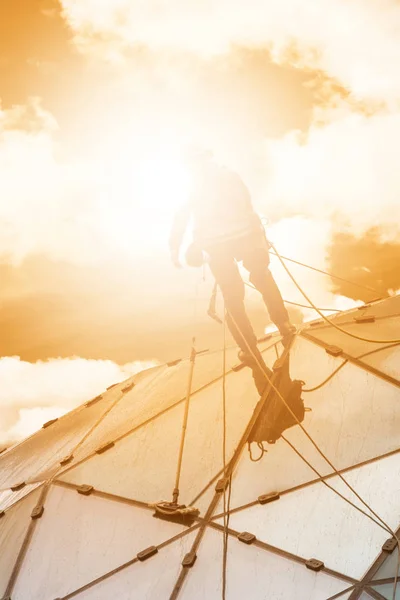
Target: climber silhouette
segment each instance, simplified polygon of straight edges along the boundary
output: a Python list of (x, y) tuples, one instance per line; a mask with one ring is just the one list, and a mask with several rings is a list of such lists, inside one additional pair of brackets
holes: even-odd
[(237, 262), (241, 261), (250, 274), (250, 280), (262, 295), (271, 318), (286, 341), (293, 335), (296, 328), (291, 324), (278, 287), (269, 269), (269, 255), (268, 244), (260, 218), (253, 208), (249, 192), (239, 175), (219, 165), (214, 161), (210, 152), (201, 149), (194, 148), (187, 152), (187, 163), (192, 175), (192, 189), (188, 202), (176, 214), (170, 237), (170, 248), (172, 261), (177, 267), (181, 266), (179, 260), (179, 252), (190, 218), (193, 218), (193, 243), (189, 248), (186, 256), (188, 264), (199, 267), (203, 262), (203, 251), (207, 254), (210, 268), (224, 296), (228, 328), (242, 352), (242, 360), (251, 365), (256, 360), (264, 364), (257, 346), (257, 339), (244, 306), (245, 288), (239, 271)]

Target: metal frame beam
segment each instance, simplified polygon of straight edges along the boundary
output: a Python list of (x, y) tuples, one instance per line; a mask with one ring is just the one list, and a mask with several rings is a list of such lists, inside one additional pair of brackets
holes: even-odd
[[(351, 355), (344, 352), (341, 355), (341, 357), (370, 373), (376, 376), (397, 387), (400, 387), (400, 381), (397, 379), (369, 365), (358, 358), (354, 357)], [(326, 349), (331, 345), (319, 339), (314, 337), (308, 333), (301, 331), (300, 336), (308, 340), (325, 349)]]

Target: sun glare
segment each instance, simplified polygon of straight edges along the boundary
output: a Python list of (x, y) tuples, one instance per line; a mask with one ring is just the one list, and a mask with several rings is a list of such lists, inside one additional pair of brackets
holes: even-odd
[(103, 225), (111, 242), (128, 252), (135, 252), (138, 248), (149, 249), (165, 246), (175, 212), (187, 199), (190, 182), (189, 173), (179, 153), (155, 150), (137, 158), (115, 160), (108, 177), (108, 191), (104, 197), (101, 209)]

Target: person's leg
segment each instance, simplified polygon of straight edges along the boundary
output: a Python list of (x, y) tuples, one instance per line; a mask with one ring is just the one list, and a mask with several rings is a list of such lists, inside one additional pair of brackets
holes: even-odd
[(250, 362), (262, 369), (270, 376), (271, 372), (265, 364), (261, 354), (258, 349), (257, 344), (257, 339), (250, 321), (247, 315), (244, 303), (245, 291), (244, 284), (242, 279), (236, 262), (232, 256), (221, 253), (214, 253), (210, 255), (210, 268), (222, 292), (225, 301), (226, 317), (228, 327), (235, 341), (244, 354), (249, 358)]
[(271, 319), (281, 332), (285, 334), (290, 333), (286, 330), (290, 325), (289, 316), (284, 304), (280, 291), (269, 268), (269, 253), (267, 248), (255, 247), (247, 250), (243, 258), (243, 265), (249, 272), (251, 282), (262, 295)]
[(233, 257), (220, 253), (211, 254), (209, 264), (212, 272), (222, 292), (224, 299), (226, 311), (227, 324), (232, 335), (237, 344), (244, 352), (248, 352), (247, 344), (251, 349), (256, 348), (257, 342), (256, 336), (246, 312), (244, 302), (245, 291), (244, 284), (239, 272), (237, 264)]

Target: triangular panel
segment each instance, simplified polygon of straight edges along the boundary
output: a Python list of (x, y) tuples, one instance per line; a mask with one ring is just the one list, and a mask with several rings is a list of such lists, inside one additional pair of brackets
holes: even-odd
[(151, 546), (155, 546), (184, 530), (182, 526), (156, 520), (149, 511), (92, 495), (84, 496), (75, 491), (58, 486), (52, 486), (48, 495), (43, 516), (38, 521), (12, 594), (13, 600), (52, 600), (56, 597), (61, 597), (99, 577), (135, 557), (137, 553)]
[[(361, 316), (366, 317), (375, 316), (375, 318), (384, 319), (388, 317), (400, 316), (400, 295), (394, 296), (366, 304), (329, 317), (329, 320), (340, 326), (344, 323), (348, 323)], [(318, 319), (317, 329), (321, 326), (325, 326), (326, 322), (321, 319)]]
[(157, 600), (169, 598), (180, 571), (183, 558), (190, 551), (196, 532), (187, 535), (159, 550), (157, 554), (145, 562), (138, 562), (99, 582), (95, 585), (86, 590), (81, 592), (76, 596), (77, 600), (110, 600), (110, 598), (118, 598), (118, 600)]
[[(186, 396), (190, 367), (190, 360), (183, 360), (175, 364), (163, 366), (151, 380), (140, 381), (132, 390), (126, 393), (124, 397), (106, 417), (75, 454), (75, 463), (92, 453), (106, 442), (120, 438), (136, 427), (141, 425), (179, 402), (184, 400)], [(222, 352), (216, 353), (200, 354), (196, 359), (193, 376), (192, 392), (195, 393), (204, 386), (208, 385), (214, 379), (220, 379), (222, 372)], [(237, 349), (232, 349), (228, 351), (227, 365), (237, 363)]]
[(26, 534), (31, 523), (31, 514), (39, 499), (40, 491), (38, 490), (33, 492), (20, 501), (14, 506), (7, 510), (0, 520), (0, 598), (4, 594)]
[[(290, 599), (303, 600), (324, 600), (350, 587), (348, 582), (330, 576), (322, 572), (316, 573), (309, 570), (304, 565), (252, 545), (247, 545), (229, 536), (226, 577), (226, 597), (231, 600), (240, 600), (246, 598), (253, 600), (286, 600)], [(180, 595), (181, 600), (205, 600), (221, 598), (222, 592), (222, 572), (223, 534), (212, 530), (207, 530), (198, 551), (198, 558), (196, 564), (188, 573)]]
[(148, 503), (164, 500), (170, 500), (175, 481), (176, 467), (180, 441), (180, 433), (185, 406), (181, 404), (157, 418), (125, 438), (116, 443), (114, 447), (102, 454), (97, 454), (60, 476), (59, 480), (79, 485), (85, 484), (94, 486), (98, 490)]
[(34, 484), (30, 484), (26, 485), (21, 489), (17, 491), (7, 490), (0, 492), (0, 512), (6, 510), (15, 504), (39, 487), (42, 483), (38, 483)]
[[(399, 374), (394, 365), (395, 357), (399, 355), (397, 346), (391, 344), (400, 338), (400, 317), (389, 317), (370, 322), (355, 322), (354, 318), (341, 323), (340, 327), (345, 331), (340, 331), (329, 324), (318, 327), (310, 326), (304, 330), (304, 334), (311, 339), (319, 340), (325, 344), (340, 347), (344, 352), (352, 357), (372, 366), (379, 371), (391, 377), (398, 378)], [(346, 334), (346, 332), (365, 339), (357, 339)], [(355, 314), (355, 318), (361, 319), (363, 314)], [(376, 343), (372, 340), (386, 341), (386, 343)]]
[[(289, 552), (307, 558), (313, 557), (323, 561), (327, 567), (355, 578), (362, 577), (379, 552), (389, 534), (350, 505), (322, 483), (316, 483), (305, 488), (284, 495), (277, 501), (264, 505), (256, 505), (231, 515), (230, 526), (237, 531), (249, 531), (265, 542)], [(400, 475), (400, 455), (398, 454), (347, 473), (345, 478), (368, 504), (394, 529), (400, 521), (400, 506), (398, 502), (398, 495)], [(368, 513), (368, 511), (337, 476), (328, 482), (343, 495)]]
[(394, 596), (394, 583), (385, 583), (387, 584), (373, 586), (372, 589), (376, 590), (382, 597), (388, 600), (399, 600), (400, 598), (400, 584), (397, 584), (396, 588), (396, 592)]
[(121, 396), (120, 385), (110, 390), (97, 402), (89, 406), (84, 405), (60, 418), (55, 422), (19, 444), (11, 448), (0, 456), (0, 488), (5, 489), (21, 483), (47, 478), (57, 471), (60, 467), (59, 461), (71, 453), (84, 436), (97, 421)]
[[(313, 411), (306, 413), (303, 425), (322, 451), (337, 469), (344, 469), (400, 449), (400, 389), (348, 362), (323, 386), (310, 393), (303, 392), (304, 404)], [(280, 439), (273, 445), (263, 444), (267, 452), (259, 462), (253, 462), (246, 447), (233, 477), (232, 498), (232, 508), (254, 501), (261, 495), (276, 491), (280, 492), (317, 479), (318, 475), (301, 459), (284, 439)], [(291, 377), (305, 380), (305, 390), (314, 388), (323, 382), (343, 364), (343, 360), (327, 354), (324, 349), (298, 337), (290, 354), (290, 367)], [(284, 436), (323, 476), (334, 471), (318, 452), (298, 425), (285, 432)], [(259, 454), (259, 449), (253, 443), (252, 450), (255, 459)]]
[(379, 568), (373, 575), (371, 578), (373, 580), (377, 580), (395, 577), (399, 566), (399, 553), (397, 548), (390, 554), (389, 554), (387, 558)]
[[(107, 452), (90, 458), (60, 476), (61, 480), (75, 484), (89, 484), (102, 491), (150, 503), (172, 499), (182, 432), (184, 406), (182, 403), (118, 442)], [(187, 505), (223, 468), (223, 404), (222, 381), (218, 381), (191, 397), (182, 464), (180, 484), (180, 500)], [(243, 369), (226, 377), (226, 455), (228, 463), (236, 447), (259, 399), (250, 369)]]

